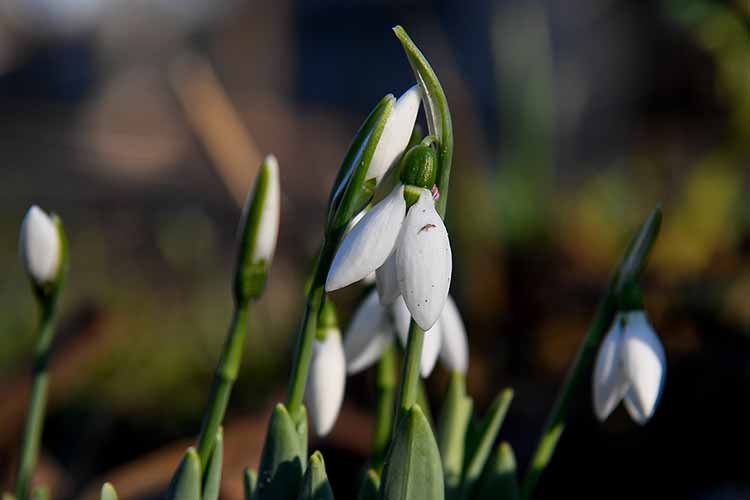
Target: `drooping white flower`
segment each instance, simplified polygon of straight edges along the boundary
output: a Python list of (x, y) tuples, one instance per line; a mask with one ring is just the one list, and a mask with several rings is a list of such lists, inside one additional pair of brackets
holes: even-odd
[(62, 248), (59, 232), (57, 226), (50, 216), (34, 204), (27, 212), (21, 225), (20, 238), (20, 254), (27, 272), (38, 286), (53, 281), (57, 276), (60, 268)]
[(259, 179), (263, 178), (263, 185), (259, 185), (255, 188), (264, 192), (257, 191), (254, 195), (263, 197), (256, 238), (253, 254), (253, 261), (263, 260), (270, 262), (275, 251), (278, 236), (280, 213), (280, 186), (278, 161), (274, 155), (268, 155), (265, 159), (259, 174)]
[(339, 330), (335, 328), (326, 329), (325, 339), (321, 341), (316, 339), (314, 343), (308, 382), (305, 389), (305, 402), (310, 415), (313, 429), (317, 436), (326, 436), (334, 426), (343, 401), (346, 375), (346, 361)]
[(344, 239), (335, 256), (327, 278), (325, 289), (329, 292), (363, 279), (373, 271), (377, 270), (379, 288), (384, 303), (390, 303), (401, 294), (411, 315), (424, 331), (430, 330), (439, 319), (448, 296), (452, 269), (452, 258), (449, 239), (444, 223), (436, 211), (432, 193), (426, 189), (419, 189), (419, 199), (407, 212), (403, 195), (404, 186), (400, 184), (384, 199), (372, 208)]
[(421, 90), (419, 85), (414, 85), (403, 94), (395, 103), (391, 113), (387, 120), (371, 161), (366, 178), (370, 179), (375, 178), (378, 183), (391, 167), (399, 161), (409, 142), (417, 117), (421, 100)]
[[(344, 342), (344, 351), (346, 356), (347, 370), (348, 374), (355, 374), (374, 364), (392, 343), (396, 336), (405, 347), (408, 337), (410, 315), (403, 299), (399, 297), (389, 306), (382, 306), (374, 290), (365, 299), (357, 310), (349, 326)], [(439, 356), (448, 369), (465, 373), (468, 366), (468, 345), (465, 328), (453, 299), (449, 297), (447, 304), (440, 319), (431, 330), (426, 331), (420, 363), (420, 372), (423, 378), (429, 376)]]
[(646, 423), (654, 413), (663, 389), (666, 370), (666, 361), (664, 349), (643, 310), (636, 310), (618, 313), (609, 331), (602, 342), (598, 352), (594, 370), (592, 388), (594, 408), (597, 419), (604, 421), (622, 400), (626, 409), (635, 422), (642, 425)]

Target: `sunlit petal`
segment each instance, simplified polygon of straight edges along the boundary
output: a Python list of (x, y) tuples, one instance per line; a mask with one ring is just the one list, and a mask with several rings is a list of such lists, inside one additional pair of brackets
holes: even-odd
[(442, 344), (440, 350), (440, 358), (446, 367), (451, 370), (466, 373), (468, 366), (468, 356), (469, 358), (467, 333), (459, 311), (453, 299), (449, 296), (447, 300), (441, 317), (437, 324), (439, 325), (442, 332)]
[(345, 367), (345, 357), (338, 329), (330, 329), (327, 333), (325, 340), (315, 342), (305, 394), (305, 402), (310, 415), (313, 429), (316, 435), (321, 436), (328, 434), (334, 425), (341, 407), (344, 395), (346, 374)]
[(380, 304), (377, 293), (373, 291), (369, 294), (356, 311), (347, 331), (344, 341), (344, 349), (348, 374), (355, 374), (367, 368), (376, 362), (393, 340), (393, 328), (386, 311)]
[(597, 356), (592, 381), (592, 390), (594, 410), (598, 420), (603, 421), (608, 417), (621, 401), (628, 389), (629, 383), (625, 376), (622, 365), (621, 352), (623, 329), (619, 313), (615, 318), (611, 327), (601, 343)]
[(626, 396), (627, 408), (635, 421), (640, 424), (644, 424), (652, 417), (661, 395), (665, 380), (666, 366), (665, 350), (643, 311), (633, 311), (626, 314), (626, 324), (623, 335), (622, 346), (622, 357), (625, 374), (630, 382), (630, 388)]

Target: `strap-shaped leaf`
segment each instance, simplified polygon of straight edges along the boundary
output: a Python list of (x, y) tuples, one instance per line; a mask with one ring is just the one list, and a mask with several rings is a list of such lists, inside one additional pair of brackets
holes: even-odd
[(369, 468), (366, 472), (362, 479), (357, 497), (357, 500), (378, 500), (378, 496), (380, 485), (380, 476), (376, 470)]
[(297, 496), (305, 467), (305, 461), (306, 445), (301, 444), (301, 433), (306, 434), (306, 424), (303, 431), (294, 423), (287, 410), (283, 404), (277, 404), (272, 414), (266, 439), (261, 457), (258, 481), (255, 496), (261, 500), (294, 500)]
[(436, 208), (439, 214), (444, 217), (446, 208), (453, 152), (453, 138), (452, 121), (446, 97), (442, 87), (436, 75), (426, 58), (401, 26), (395, 26), (394, 32), (404, 48), (408, 60), (417, 80), (423, 91), (423, 99), (427, 120), (429, 134), (437, 137), (439, 149), (439, 169), (436, 183), (440, 192), (440, 197), (436, 203)]
[(480, 476), (489, 456), (496, 438), (504, 420), (513, 397), (513, 389), (505, 389), (496, 398), (481, 423), (478, 431), (467, 447), (467, 452), (462, 489), (462, 495), (464, 499), (471, 498), (475, 485)]
[(243, 482), (244, 496), (245, 500), (253, 500), (257, 482), (257, 474), (254, 469), (250, 468), (245, 468), (243, 475)]
[(468, 428), (471, 418), (473, 406), (473, 400), (466, 395), (465, 376), (459, 372), (453, 372), (444, 403), (440, 415), (438, 426), (438, 444), (441, 456), (445, 482), (445, 500), (454, 500), (460, 498), (460, 490), (463, 474), (466, 438)]
[(444, 485), (440, 454), (430, 426), (419, 405), (414, 405), (402, 417), (390, 448), (382, 478), (380, 493), (380, 500), (444, 500)]
[(647, 258), (659, 232), (662, 216), (660, 205), (652, 210), (648, 217), (643, 223), (635, 237), (630, 242), (624, 257), (618, 267), (614, 288), (615, 293), (621, 293), (624, 287), (636, 280), (643, 269)]
[(200, 500), (201, 496), (201, 468), (199, 458), (195, 449), (191, 446), (187, 451), (182, 460), (170, 483), (166, 496), (167, 500)]
[(118, 500), (117, 494), (114, 486), (110, 483), (106, 481), (102, 487), (100, 496), (101, 500)]
[(334, 496), (327, 477), (324, 460), (322, 455), (319, 451), (315, 451), (310, 458), (307, 470), (297, 500), (333, 500)]
[(377, 145), (380, 139), (387, 120), (391, 113), (395, 102), (394, 96), (390, 94), (384, 97), (373, 110), (358, 131), (339, 170), (329, 201), (327, 232), (341, 232), (356, 213), (366, 206), (373, 193), (374, 183), (370, 186), (365, 186), (365, 181), (369, 167)]
[(215, 439), (215, 444), (207, 465), (203, 485), (203, 491), (202, 500), (218, 500), (220, 491), (221, 478), (223, 455), (223, 428), (220, 426)]
[(516, 462), (514, 453), (509, 443), (505, 442), (501, 442), (487, 466), (482, 476), (481, 485), (478, 489), (478, 493), (474, 500), (518, 500), (520, 496), (516, 473)]

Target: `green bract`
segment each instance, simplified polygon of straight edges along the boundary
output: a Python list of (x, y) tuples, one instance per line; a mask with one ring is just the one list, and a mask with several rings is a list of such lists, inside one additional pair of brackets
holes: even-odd
[(118, 499), (116, 491), (112, 484), (107, 482), (102, 487), (100, 496), (101, 500), (116, 500)]
[(381, 482), (380, 500), (440, 500), (444, 498), (444, 484), (439, 451), (430, 426), (419, 405), (415, 405), (403, 414), (391, 444)]
[(203, 486), (202, 500), (218, 500), (220, 491), (222, 465), (223, 459), (223, 431), (221, 426), (216, 434), (214, 446), (206, 468)]

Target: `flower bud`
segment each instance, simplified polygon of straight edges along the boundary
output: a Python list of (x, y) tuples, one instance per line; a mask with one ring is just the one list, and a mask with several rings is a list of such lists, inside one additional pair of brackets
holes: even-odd
[(20, 254), (27, 273), (37, 289), (54, 287), (60, 280), (62, 276), (64, 247), (62, 230), (59, 218), (54, 215), (50, 216), (34, 204), (27, 212), (22, 223), (20, 234)]
[(280, 214), (280, 188), (277, 159), (272, 155), (268, 155), (261, 167), (254, 188), (247, 200), (239, 228), (239, 250), (235, 275), (235, 301), (241, 305), (249, 300), (259, 298), (265, 286), (268, 268), (272, 260), (276, 245)]

